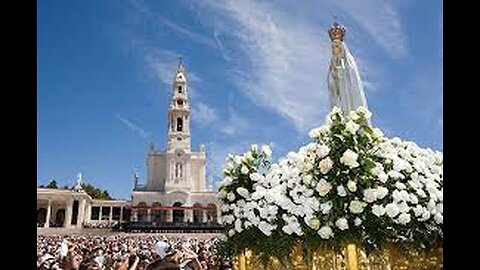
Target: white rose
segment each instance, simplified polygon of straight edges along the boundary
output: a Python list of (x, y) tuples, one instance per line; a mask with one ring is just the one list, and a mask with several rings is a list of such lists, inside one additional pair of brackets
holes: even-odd
[(434, 220), (437, 224), (443, 224), (443, 215), (442, 215), (438, 213), (436, 215), (435, 213)]
[(239, 232), (243, 231), (242, 224), (240, 220), (241, 219), (237, 219), (235, 222), (235, 231), (241, 233)]
[(263, 177), (258, 173), (255, 172), (250, 174), (250, 179), (254, 181), (257, 181), (261, 179)]
[(324, 145), (322, 144), (318, 146), (317, 150), (317, 154), (319, 158), (322, 158), (329, 154), (330, 150), (330, 148), (326, 145)]
[(418, 205), (414, 208), (413, 209), (414, 213), (416, 217), (421, 216), (423, 214), (424, 210), (424, 208), (420, 205)]
[(354, 221), (354, 225), (356, 226), (360, 226), (362, 222), (362, 220), (361, 219), (357, 217)]
[(248, 174), (249, 172), (249, 170), (244, 164), (241, 169), (241, 173), (244, 174)]
[(389, 217), (393, 218), (399, 214), (399, 209), (396, 203), (390, 203), (385, 206), (386, 213)]
[(368, 109), (369, 108), (367, 108), (363, 106), (360, 106), (357, 108), (357, 112), (364, 115), (365, 118), (367, 119), (371, 118), (372, 114)]
[(228, 236), (231, 237), (235, 234), (235, 230), (234, 229), (230, 229), (228, 232)]
[(251, 151), (253, 152), (257, 152), (258, 148), (257, 144), (252, 144), (251, 147)]
[(311, 174), (304, 174), (303, 177), (303, 181), (306, 185), (310, 185), (311, 182), (313, 178)]
[(323, 179), (321, 179), (318, 183), (316, 187), (316, 189), (319, 193), (320, 196), (324, 196), (331, 190), (332, 186), (332, 185)]
[(416, 191), (419, 197), (424, 198), (428, 197), (427, 196), (423, 189), (417, 189)]
[(351, 180), (349, 180), (347, 184), (347, 188), (352, 192), (354, 192), (358, 189), (357, 188), (356, 182), (355, 182)]
[(268, 157), (270, 157), (272, 153), (272, 152), (269, 145), (262, 145), (262, 152)]
[(348, 118), (354, 121), (358, 120), (359, 119), (359, 115), (354, 111), (350, 111), (348, 115)]
[(411, 221), (411, 217), (410, 214), (406, 213), (401, 213), (398, 218), (398, 222), (403, 225), (405, 225)]
[(340, 107), (336, 106), (335, 105), (332, 109), (330, 114), (332, 115), (341, 113), (342, 111)]
[(337, 226), (340, 230), (344, 230), (349, 228), (347, 219), (345, 218), (341, 218), (339, 219), (335, 222), (336, 228)]
[(395, 203), (396, 202), (402, 201), (402, 199), (401, 194), (399, 190), (394, 190), (392, 194), (392, 197)]
[(258, 226), (258, 227), (262, 232), (263, 233), (267, 236), (270, 236), (272, 232), (273, 226), (264, 221), (261, 221)]
[(233, 223), (235, 219), (233, 215), (224, 215), (226, 216), (222, 216), (222, 219), (225, 224), (229, 224)]
[(348, 121), (346, 124), (346, 129), (352, 134), (356, 134), (356, 133), (360, 127), (360, 125), (352, 121)]
[(379, 217), (385, 214), (386, 210), (385, 209), (382, 205), (373, 205), (372, 208), (372, 213)]
[(248, 198), (250, 197), (249, 191), (245, 188), (241, 187), (238, 187), (236, 190), (238, 194), (247, 199)]
[(231, 192), (230, 191), (227, 195), (227, 199), (231, 202), (235, 200), (235, 195)]
[(395, 184), (396, 188), (401, 190), (406, 189), (406, 185), (400, 182), (398, 182)]
[(350, 167), (350, 168), (354, 168), (359, 166), (359, 163), (357, 162), (358, 154), (353, 151), (349, 149), (347, 149), (343, 154), (341, 158), (340, 157), (340, 162)]
[(413, 204), (418, 204), (418, 199), (416, 195), (412, 194), (410, 194), (410, 202)]
[(318, 219), (312, 218), (314, 219), (309, 219), (307, 223), (307, 225), (311, 228), (315, 230), (318, 230), (320, 226), (320, 221)]
[(330, 201), (326, 203), (322, 203), (320, 206), (320, 209), (323, 215), (324, 214), (328, 214), (330, 211), (333, 205), (334, 204)]
[(376, 189), (365, 189), (364, 192), (364, 199), (367, 203), (371, 203), (375, 201), (376, 200), (378, 195), (377, 194)]
[(373, 136), (377, 138), (381, 138), (385, 135), (383, 133), (380, 129), (376, 128), (373, 128)]
[(388, 189), (384, 187), (377, 187), (376, 191), (377, 197), (377, 199), (383, 199), (388, 193)]
[(345, 188), (341, 185), (337, 187), (337, 194), (342, 197), (345, 197), (347, 194)]
[(319, 164), (321, 173), (324, 174), (328, 173), (331, 169), (333, 166), (333, 161), (329, 158), (331, 157), (326, 157), (325, 159), (321, 160)]
[(233, 181), (232, 178), (227, 176), (227, 177), (224, 178), (222, 184), (224, 186), (229, 186), (232, 182)]
[(388, 175), (386, 173), (382, 172), (378, 177), (379, 181), (383, 183), (386, 183), (388, 179)]
[(422, 216), (420, 220), (423, 221), (424, 221), (428, 220), (431, 216), (429, 211), (423, 211)]
[(311, 137), (309, 138), (316, 138), (320, 137), (321, 134), (320, 129), (321, 128), (317, 128), (310, 130), (311, 131), (307, 134)]
[(366, 204), (362, 202), (357, 200), (354, 200), (350, 202), (350, 204), (349, 208), (350, 212), (355, 213), (355, 214), (362, 213), (365, 205)]
[(333, 232), (331, 228), (328, 226), (325, 226), (321, 227), (319, 231), (318, 230), (318, 235), (319, 233), (320, 237), (324, 239), (328, 239), (332, 237), (333, 236)]
[(407, 212), (411, 209), (410, 208), (406, 202), (403, 202), (397, 205), (400, 212), (403, 213)]

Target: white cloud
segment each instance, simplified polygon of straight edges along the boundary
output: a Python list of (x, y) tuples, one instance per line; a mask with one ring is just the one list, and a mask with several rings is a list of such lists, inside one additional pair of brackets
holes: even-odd
[(334, 4), (339, 6), (346, 13), (357, 21), (371, 36), (376, 42), (393, 56), (402, 56), (407, 53), (406, 40), (400, 18), (391, 0), (331, 0)]
[(233, 136), (238, 136), (246, 132), (249, 127), (249, 123), (247, 119), (237, 113), (230, 107), (229, 110), (229, 117), (227, 121), (218, 122), (216, 126), (217, 129), (221, 132), (226, 135)]
[(210, 38), (200, 34), (196, 33), (174, 23), (145, 5), (140, 1), (131, 0), (130, 2), (133, 8), (137, 11), (143, 14), (154, 21), (154, 22), (165, 26), (169, 29), (176, 33), (181, 35), (199, 44), (212, 48), (216, 49), (217, 45), (215, 41)]
[(150, 136), (151, 135), (142, 128), (136, 124), (129, 120), (125, 118), (118, 114), (115, 114), (114, 117), (119, 120), (129, 129), (137, 135), (142, 139), (146, 141)]
[[(290, 8), (284, 3), (275, 6), (267, 2), (245, 0), (247, 1), (205, 1), (199, 6), (213, 10), (212, 22), (217, 38), (219, 34), (229, 39), (229, 44), (236, 53), (244, 53), (246, 61), (237, 61), (230, 66), (233, 70), (227, 70), (239, 89), (255, 103), (260, 106), (273, 110), (291, 121), (300, 133), (322, 123), (328, 110), (327, 73), (330, 57), (330, 42), (325, 28), (319, 27), (318, 21), (333, 22), (329, 13), (321, 13), (329, 5), (354, 18), (383, 48), (393, 55), (403, 55), (406, 51), (405, 44), (398, 16), (389, 2), (376, 1), (376, 6), (361, 1), (362, 5), (352, 1), (331, 1), (324, 5), (313, 1), (304, 3), (303, 7), (295, 10), (296, 14), (292, 16)], [(375, 80), (381, 72), (375, 72), (382, 68), (363, 60), (368, 65), (360, 66), (361, 74), (369, 77), (366, 83), (370, 92), (376, 85)], [(310, 15), (312, 8), (319, 11), (318, 14)], [(227, 49), (226, 43), (220, 48)], [(368, 59), (367, 54), (361, 59)], [(359, 13), (354, 13), (357, 8)], [(226, 131), (232, 133), (231, 129)]]
[(218, 120), (218, 115), (215, 109), (213, 108), (209, 105), (201, 101), (197, 101), (193, 104), (192, 113), (192, 119), (202, 127), (208, 126)]

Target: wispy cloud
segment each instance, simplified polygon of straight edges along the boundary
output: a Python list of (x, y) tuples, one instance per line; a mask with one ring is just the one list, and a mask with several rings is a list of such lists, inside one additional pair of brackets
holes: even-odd
[(226, 135), (233, 136), (238, 136), (246, 132), (249, 127), (249, 123), (247, 119), (236, 112), (230, 106), (229, 111), (229, 115), (227, 120), (222, 122), (221, 125), (217, 125), (217, 129), (221, 132)]
[(342, 10), (359, 23), (370, 35), (376, 42), (393, 56), (403, 56), (408, 52), (408, 48), (406, 46), (406, 37), (404, 33), (400, 18), (391, 0), (330, 0)]
[(115, 118), (119, 120), (129, 129), (137, 135), (142, 139), (146, 141), (147, 140), (150, 138), (150, 134), (136, 124), (117, 113), (117, 114), (114, 115)]
[[(328, 109), (327, 72), (330, 56), (330, 43), (325, 27), (320, 27), (316, 22), (332, 22), (331, 13), (309, 14), (311, 7), (320, 10), (327, 5), (349, 15), (363, 26), (362, 32), (367, 32), (387, 51), (393, 55), (401, 55), (406, 53), (405, 40), (398, 17), (389, 1), (385, 3), (375, 0), (378, 5), (374, 6), (361, 1), (361, 5), (354, 1), (327, 1), (327, 4), (319, 4), (315, 1), (308, 1), (309, 10), (299, 10), (297, 16), (291, 16), (289, 7), (285, 5), (274, 5), (268, 2), (248, 0), (244, 1), (206, 1), (198, 6), (209, 9), (215, 18), (211, 22), (215, 30), (214, 37), (225, 36), (232, 42), (228, 43), (236, 53), (243, 53), (245, 61), (235, 62), (231, 70), (227, 71), (239, 90), (259, 106), (273, 110), (291, 121), (301, 133), (323, 122)], [(375, 88), (377, 76), (371, 74), (381, 67), (370, 64), (360, 68), (363, 75), (370, 75), (367, 82), (368, 92)], [(360, 13), (354, 13), (358, 8)], [(223, 43), (220, 47), (226, 49)], [(367, 59), (362, 61), (368, 63)]]
[(222, 56), (224, 60), (228, 61), (232, 60), (231, 56), (226, 52), (226, 50), (223, 45), (221, 41), (218, 33), (216, 29), (214, 29), (214, 38), (220, 51)]
[(215, 122), (215, 121), (219, 119), (217, 111), (209, 105), (201, 101), (198, 101), (194, 103), (192, 110), (192, 120), (202, 127), (208, 126), (209, 125)]
[(147, 6), (141, 1), (131, 0), (130, 2), (132, 6), (136, 11), (141, 13), (151, 19), (155, 22), (166, 27), (174, 32), (174, 33), (179, 34), (191, 40), (192, 41), (205, 46), (216, 49), (217, 45), (215, 41), (211, 38), (197, 33), (187, 29), (175, 23), (163, 16), (153, 10)]

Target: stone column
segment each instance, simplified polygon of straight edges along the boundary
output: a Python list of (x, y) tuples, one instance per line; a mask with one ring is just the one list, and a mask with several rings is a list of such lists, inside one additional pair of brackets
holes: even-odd
[(50, 224), (48, 223), (50, 223), (51, 209), (51, 199), (48, 199), (48, 204), (47, 209), (46, 218), (45, 222), (44, 227), (48, 228)]
[(89, 222), (91, 219), (91, 205), (89, 204), (90, 205), (86, 206), (84, 218), (84, 222)]
[(173, 222), (173, 210), (169, 209), (171, 210), (167, 210), (167, 222)]
[(207, 221), (207, 210), (203, 209), (205, 210), (202, 210), (202, 223), (206, 223)]
[(151, 220), (151, 209), (147, 209), (147, 222), (151, 222), (152, 218)]
[(121, 206), (120, 209), (120, 220), (118, 221), (122, 222), (123, 220), (123, 206)]
[(100, 204), (99, 209), (99, 218), (98, 219), (99, 221), (102, 220), (102, 207)]
[(219, 207), (217, 209), (217, 222), (220, 224), (222, 224), (222, 213)]
[(70, 228), (71, 224), (72, 214), (72, 208), (73, 202), (70, 198), (67, 202), (66, 215), (65, 213), (64, 227), (66, 228)]
[(85, 214), (85, 202), (86, 202), (85, 198), (82, 198), (79, 205), (80, 205), (79, 208), (77, 222), (77, 227), (83, 227), (84, 218)]
[(112, 221), (113, 217), (113, 208), (114, 207), (110, 206), (109, 219), (110, 223)]

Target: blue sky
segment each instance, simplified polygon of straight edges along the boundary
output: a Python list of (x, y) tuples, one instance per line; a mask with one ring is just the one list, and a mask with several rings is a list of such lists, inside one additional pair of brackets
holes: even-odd
[(374, 115), (372, 122), (391, 137), (396, 136), (417, 142), (421, 146), (443, 151), (443, 32), (442, 1), (341, 0), (271, 1), (135, 1), (131, 0), (105, 1), (72, 1), (50, 0), (38, 1), (37, 20), (37, 184), (44, 184), (55, 178), (60, 185), (74, 185), (79, 170), (87, 181), (110, 191), (114, 197), (128, 199), (133, 185), (133, 169), (138, 166), (143, 183), (146, 175), (145, 161), (149, 143), (154, 142), (157, 148), (164, 149), (166, 143), (167, 109), (171, 96), (171, 82), (179, 56), (183, 56), (189, 77), (192, 112), (192, 148), (197, 149), (203, 142), (207, 148), (207, 179), (215, 187), (227, 152), (243, 153), (251, 143), (272, 145), (274, 160), (308, 142), (308, 130), (322, 124), (328, 109), (328, 96), (326, 80), (330, 51), (327, 31), (335, 15), (347, 29), (346, 43), (356, 60), (365, 84), (368, 104)]

